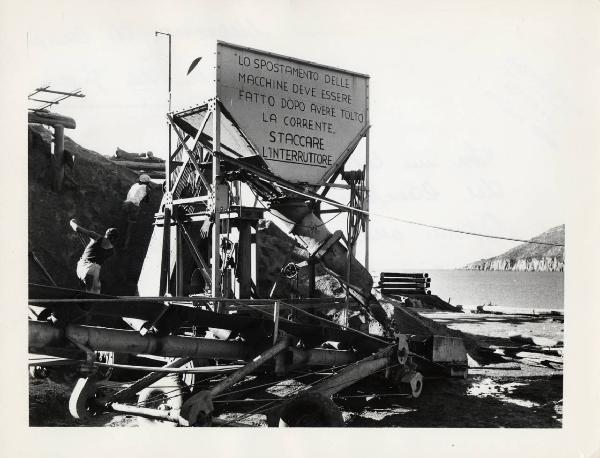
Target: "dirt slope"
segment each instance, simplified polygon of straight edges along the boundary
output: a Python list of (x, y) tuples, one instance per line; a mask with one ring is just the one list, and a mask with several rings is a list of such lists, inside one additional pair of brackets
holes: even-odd
[[(59, 193), (52, 191), (50, 183), (50, 152), (51, 132), (40, 125), (30, 124), (28, 129), (29, 151), (28, 176), (29, 207), (28, 226), (29, 250), (34, 252), (59, 286), (76, 288), (80, 285), (75, 273), (76, 265), (84, 246), (78, 235), (72, 231), (68, 223), (71, 218), (76, 218), (82, 226), (101, 233), (108, 227), (117, 227), (123, 235), (117, 245), (117, 254), (107, 261), (102, 270), (102, 292), (110, 294), (133, 294), (151, 233), (153, 217), (160, 203), (162, 191), (160, 185), (154, 185), (150, 203), (143, 207), (133, 238), (132, 249), (126, 254), (120, 248), (124, 239), (125, 219), (121, 212), (121, 203), (124, 199), (130, 186), (137, 180), (137, 174), (125, 167), (115, 164), (100, 154), (82, 147), (66, 136), (65, 150), (72, 152), (75, 158), (73, 170), (67, 169), (66, 174), (72, 177), (77, 185), (66, 179), (64, 189)], [(50, 284), (30, 255), (29, 260), (29, 281)]]

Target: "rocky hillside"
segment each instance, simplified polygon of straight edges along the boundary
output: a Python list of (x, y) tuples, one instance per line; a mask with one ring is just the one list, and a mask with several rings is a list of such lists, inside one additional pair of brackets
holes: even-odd
[(103, 265), (101, 276), (103, 293), (128, 295), (134, 292), (150, 237), (155, 213), (158, 209), (162, 195), (161, 185), (154, 185), (150, 203), (142, 207), (138, 224), (134, 231), (131, 250), (124, 254), (121, 248), (125, 231), (125, 219), (121, 212), (121, 204), (129, 188), (137, 179), (138, 174), (123, 166), (115, 164), (101, 154), (82, 147), (69, 138), (65, 137), (65, 149), (74, 155), (73, 169), (67, 167), (63, 191), (57, 193), (51, 189), (50, 158), (51, 131), (40, 125), (30, 124), (28, 130), (28, 201), (29, 281), (42, 284), (50, 284), (40, 264), (48, 271), (59, 287), (80, 288), (76, 273), (76, 264), (83, 251), (83, 240), (69, 227), (69, 220), (75, 217), (83, 227), (102, 233), (109, 227), (117, 227), (123, 236), (116, 246), (116, 254)]
[[(538, 244), (532, 244), (524, 243), (498, 256), (473, 262), (463, 267), (463, 269), (472, 270), (495, 270), (528, 271), (549, 271), (558, 272), (564, 270), (564, 247)], [(531, 239), (533, 241), (558, 244), (564, 245), (565, 237), (565, 226), (561, 225), (550, 229), (540, 235)]]

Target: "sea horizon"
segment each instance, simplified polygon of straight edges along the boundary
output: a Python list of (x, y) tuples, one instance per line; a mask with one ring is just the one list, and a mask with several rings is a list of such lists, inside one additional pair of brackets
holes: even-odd
[(370, 271), (377, 283), (380, 272), (428, 273), (431, 280), (430, 294), (436, 295), (453, 305), (460, 305), (465, 309), (474, 309), (478, 306), (485, 305), (489, 310), (516, 311), (526, 311), (530, 313), (534, 311), (564, 310), (564, 272), (532, 272), (467, 270), (458, 268), (448, 269), (395, 269)]

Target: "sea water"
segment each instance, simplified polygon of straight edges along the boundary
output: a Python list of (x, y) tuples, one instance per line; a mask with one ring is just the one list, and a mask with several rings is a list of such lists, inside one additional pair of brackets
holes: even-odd
[(562, 310), (564, 306), (564, 272), (528, 272), (494, 271), (450, 270), (419, 270), (428, 273), (431, 279), (431, 293), (436, 295), (454, 305), (462, 305), (466, 308), (474, 308), (479, 305), (491, 305), (500, 309), (516, 309), (529, 311), (536, 310)]

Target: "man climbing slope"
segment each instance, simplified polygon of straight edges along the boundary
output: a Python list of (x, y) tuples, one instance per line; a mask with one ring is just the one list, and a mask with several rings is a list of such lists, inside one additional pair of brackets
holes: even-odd
[(138, 177), (138, 181), (131, 186), (125, 200), (122, 205), (123, 210), (126, 216), (127, 224), (125, 242), (123, 246), (124, 250), (129, 249), (129, 245), (131, 241), (131, 236), (133, 231), (133, 227), (136, 223), (140, 212), (140, 204), (144, 202), (149, 202), (150, 194), (149, 184), (151, 180), (147, 174), (143, 174)]
[(114, 248), (113, 244), (118, 238), (118, 232), (116, 228), (108, 228), (103, 236), (100, 234), (84, 228), (77, 223), (75, 219), (70, 219), (70, 225), (74, 231), (90, 238), (90, 240), (77, 264), (77, 276), (85, 285), (87, 292), (100, 293), (101, 288), (100, 277), (101, 267), (105, 260), (109, 258), (114, 252)]

